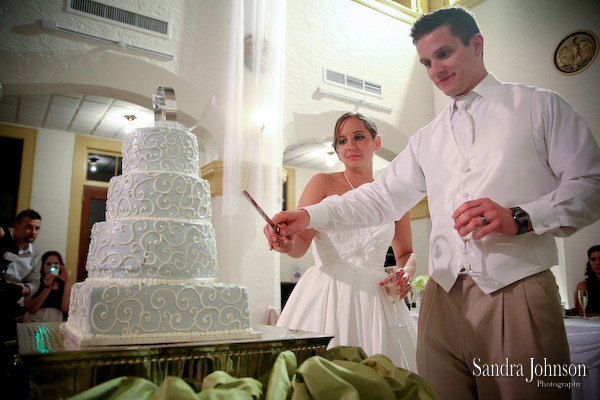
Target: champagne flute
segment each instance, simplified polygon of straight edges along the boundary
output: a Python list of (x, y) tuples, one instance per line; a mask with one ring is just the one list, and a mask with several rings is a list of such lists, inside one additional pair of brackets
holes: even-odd
[[(463, 269), (458, 274), (467, 274), (472, 275), (476, 273), (473, 270), (471, 265), (470, 258), (469, 243), (472, 236), (472, 231), (470, 233), (464, 236), (460, 236), (463, 242), (464, 246), (464, 251), (466, 254), (466, 261), (463, 265)], [(467, 193), (463, 193), (453, 198), (453, 210), (457, 209), (463, 204), (468, 201), (472, 201), (472, 196)], [(458, 232), (460, 233), (464, 228), (464, 227)]]
[[(397, 293), (399, 287), (394, 286), (393, 282), (391, 282), (384, 286), (384, 287), (389, 299), (392, 303), (394, 311), (395, 323), (389, 329), (400, 328), (404, 328), (407, 326), (401, 323), (400, 324), (397, 309), (397, 303), (400, 299)], [(396, 266), (390, 266), (388, 267), (384, 267), (385, 272), (389, 275), (393, 275), (397, 271)]]
[(583, 312), (583, 317), (586, 318), (586, 309), (588, 302), (588, 294), (587, 290), (578, 290), (578, 300), (582, 308)]

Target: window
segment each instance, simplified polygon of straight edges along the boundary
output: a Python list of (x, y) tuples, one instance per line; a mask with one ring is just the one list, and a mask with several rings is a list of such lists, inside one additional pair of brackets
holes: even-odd
[(118, 156), (105, 155), (96, 153), (88, 153), (88, 166), (86, 176), (86, 180), (90, 181), (109, 182), (110, 178), (121, 174), (122, 157)]

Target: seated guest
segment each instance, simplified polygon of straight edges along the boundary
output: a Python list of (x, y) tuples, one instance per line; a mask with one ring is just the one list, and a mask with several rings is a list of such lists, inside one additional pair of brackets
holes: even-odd
[(586, 316), (600, 316), (600, 245), (596, 245), (588, 249), (588, 261), (585, 275), (588, 277), (583, 281), (579, 282), (576, 289), (575, 293), (576, 315), (583, 315), (583, 309), (578, 300), (578, 290), (587, 290), (588, 294), (588, 301), (586, 309)]
[(64, 265), (60, 253), (53, 251), (48, 251), (42, 255), (41, 283), (37, 292), (32, 296), (25, 299), (25, 304), (27, 311), (23, 318), (23, 322), (59, 322), (65, 320), (66, 314), (69, 308), (69, 303), (71, 288), (68, 269)]

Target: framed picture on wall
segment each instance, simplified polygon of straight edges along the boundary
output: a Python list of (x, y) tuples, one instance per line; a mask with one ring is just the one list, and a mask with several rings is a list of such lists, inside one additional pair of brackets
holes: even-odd
[(554, 66), (561, 74), (570, 75), (576, 74), (581, 72), (591, 65), (598, 53), (598, 38), (593, 32), (585, 30), (579, 30), (570, 33), (561, 40), (557, 46), (554, 53)]

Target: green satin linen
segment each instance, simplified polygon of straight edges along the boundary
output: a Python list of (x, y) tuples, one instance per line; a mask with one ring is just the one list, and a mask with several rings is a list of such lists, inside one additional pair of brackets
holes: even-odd
[(202, 383), (201, 393), (207, 392), (213, 389), (227, 390), (232, 389), (240, 390), (250, 394), (252, 398), (260, 398), (263, 391), (263, 385), (257, 380), (249, 377), (235, 378), (223, 371), (216, 371), (206, 376)]
[(389, 359), (382, 355), (367, 356), (361, 348), (353, 347), (338, 347), (328, 351), (323, 357), (317, 356), (310, 357), (298, 367), (295, 354), (289, 350), (280, 353), (270, 371), (258, 380), (251, 378), (236, 378), (223, 371), (216, 371), (206, 376), (202, 382), (187, 382), (179, 377), (167, 376), (159, 386), (143, 378), (127, 377), (115, 378), (70, 398), (76, 400), (165, 400), (170, 399), (199, 400), (297, 400), (342, 399), (346, 400), (373, 399), (389, 399), (434, 400), (438, 398), (430, 384), (410, 371), (395, 367)]
[(293, 400), (344, 399), (352, 400), (357, 399), (401, 399), (430, 400), (437, 399), (437, 395), (431, 385), (418, 375), (402, 368), (398, 368), (385, 356), (380, 354), (368, 357), (360, 347), (337, 347), (330, 350), (322, 357), (312, 357), (303, 363), (296, 372)]
[(153, 383), (143, 378), (131, 377), (119, 377), (103, 383), (81, 393), (71, 398), (76, 400), (99, 399), (124, 400), (133, 399), (137, 399), (141, 400), (150, 399), (158, 387)]
[(280, 400), (290, 398), (293, 391), (292, 383), (294, 375), (297, 369), (297, 360), (295, 354), (290, 351), (283, 351), (277, 358), (270, 372), (266, 391), (265, 400)]

